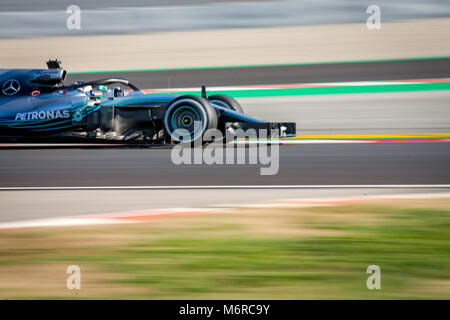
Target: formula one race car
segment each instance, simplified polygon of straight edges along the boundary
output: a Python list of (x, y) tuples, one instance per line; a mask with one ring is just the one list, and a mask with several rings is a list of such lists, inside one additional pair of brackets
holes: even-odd
[[(236, 100), (226, 95), (218, 95), (206, 96), (206, 89), (202, 87), (202, 95), (145, 94), (126, 79), (104, 79), (87, 82), (79, 82), (69, 85), (63, 85), (67, 73), (56, 59), (47, 61), (48, 69), (0, 69), (0, 139), (4, 141), (78, 141), (116, 141), (138, 143), (155, 143), (188, 142), (193, 143), (197, 141), (209, 142), (215, 138), (206, 136), (209, 129), (215, 129), (225, 136), (237, 131), (241, 132), (252, 128), (265, 137), (280, 136), (294, 136), (296, 131), (295, 123), (272, 123), (244, 114), (242, 108)], [(131, 89), (127, 91), (116, 85), (123, 85)]]

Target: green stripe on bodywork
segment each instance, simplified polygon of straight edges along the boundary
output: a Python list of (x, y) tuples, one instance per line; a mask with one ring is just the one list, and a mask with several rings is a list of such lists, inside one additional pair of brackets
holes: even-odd
[[(259, 97), (282, 96), (307, 95), (340, 94), (370, 93), (393, 92), (421, 91), (436, 90), (450, 90), (450, 82), (439, 83), (413, 84), (380, 85), (354, 86), (343, 86), (304, 88), (263, 89), (253, 90), (252, 89), (246, 90), (207, 90), (208, 95), (219, 94), (225, 94), (234, 97)], [(201, 95), (200, 90), (197, 92), (187, 91), (171, 92), (166, 94), (178, 94)], [(159, 95), (165, 93), (156, 93)]]
[(314, 65), (318, 65), (358, 63), (383, 62), (408, 61), (417, 60), (427, 60), (446, 59), (450, 59), (450, 56), (430, 56), (426, 57), (411, 57), (403, 58), (381, 59), (354, 60), (334, 61), (324, 61), (318, 62), (298, 63), (276, 64), (266, 64), (244, 65), (207, 66), (199, 67), (166, 68), (140, 69), (109, 70), (86, 71), (68, 72), (68, 74), (76, 75), (83, 74), (115, 73), (134, 72), (142, 72), (165, 71), (199, 70), (218, 69), (227, 69), (250, 68), (273, 67), (300, 66)]

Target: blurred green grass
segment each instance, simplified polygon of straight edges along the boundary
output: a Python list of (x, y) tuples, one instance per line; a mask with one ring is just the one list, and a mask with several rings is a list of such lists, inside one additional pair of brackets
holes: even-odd
[[(231, 221), (226, 214), (188, 218), (178, 224), (171, 219), (137, 225), (114, 227), (113, 234), (124, 237), (119, 243), (103, 244), (76, 244), (98, 232), (88, 228), (74, 233), (70, 242), (70, 251), (63, 246), (54, 249), (49, 242), (39, 248), (16, 250), (14, 254), (2, 248), (0, 255), (0, 274), (4, 265), (58, 263), (89, 265), (117, 276), (100, 280), (113, 286), (135, 288), (139, 294), (128, 296), (134, 298), (165, 299), (291, 299), (314, 298), (351, 299), (366, 298), (370, 299), (391, 298), (409, 299), (450, 298), (450, 211), (445, 209), (408, 208), (374, 204), (346, 206), (267, 210), (263, 212), (247, 209), (231, 213)], [(366, 268), (370, 265), (378, 265), (381, 269), (381, 290), (368, 290)], [(43, 235), (47, 240), (63, 236), (68, 239), (67, 233)], [(103, 292), (96, 298), (109, 298), (108, 292)], [(317, 234), (309, 234), (307, 230), (315, 230)], [(270, 219), (268, 226), (262, 221)], [(270, 232), (272, 222), (274, 231)]]

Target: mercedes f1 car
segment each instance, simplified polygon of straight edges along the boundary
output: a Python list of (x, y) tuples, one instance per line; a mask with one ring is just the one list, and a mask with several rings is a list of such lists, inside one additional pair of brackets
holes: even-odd
[[(208, 129), (217, 129), (225, 135), (232, 134), (238, 129), (252, 129), (266, 133), (266, 137), (277, 136), (294, 136), (296, 131), (295, 123), (272, 123), (245, 114), (239, 103), (231, 97), (224, 95), (206, 95), (206, 88), (202, 86), (201, 95), (145, 94), (128, 80), (116, 78), (111, 78), (65, 85), (66, 73), (57, 60), (48, 60), (46, 69), (0, 69), (0, 139), (4, 141), (62, 141), (113, 141), (147, 143), (168, 143), (204, 141)], [(125, 91), (120, 85), (130, 88)]]

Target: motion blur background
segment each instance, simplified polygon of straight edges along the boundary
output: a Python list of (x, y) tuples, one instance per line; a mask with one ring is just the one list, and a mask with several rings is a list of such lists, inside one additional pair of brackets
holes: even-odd
[[(243, 106), (245, 112), (272, 121), (296, 121), (298, 137), (280, 148), (280, 170), (276, 176), (260, 176), (257, 166), (172, 165), (169, 149), (16, 148), (2, 146), (0, 157), (0, 298), (266, 298), (450, 298), (449, 184), (450, 180), (450, 1), (440, 0), (335, 0), (224, 1), (206, 0), (56, 1), (0, 0), (0, 68), (44, 68), (48, 58), (59, 58), (69, 73), (67, 82), (108, 77), (125, 77), (149, 93), (179, 92), (199, 94), (200, 85), (208, 86), (208, 91), (233, 95)], [(78, 264), (83, 272), (82, 290), (76, 293), (65, 288), (66, 266)], [(380, 265), (383, 276), (382, 290), (367, 290), (365, 269), (371, 264)], [(367, 28), (368, 6), (377, 5), (381, 11), (381, 29)], [(80, 29), (68, 29), (66, 23), (70, 4), (81, 8)]]
[[(60, 56), (69, 71), (113, 70), (218, 66), (257, 64), (277, 64), (434, 56), (447, 55), (449, 51), (448, 35), (450, 6), (447, 0), (421, 1), (402, 0), (396, 2), (381, 0), (376, 2), (343, 0), (333, 1), (320, 0), (316, 1), (285, 0), (275, 1), (142, 1), (27, 1), (14, 1), (1, 1), (0, 10), (1, 64), (5, 67), (38, 67), (50, 56)], [(370, 5), (378, 5), (381, 10), (382, 30), (368, 30), (365, 23), (369, 15), (366, 11)], [(80, 29), (67, 29), (66, 22), (71, 15), (65, 11), (71, 5), (77, 5), (81, 10)]]

